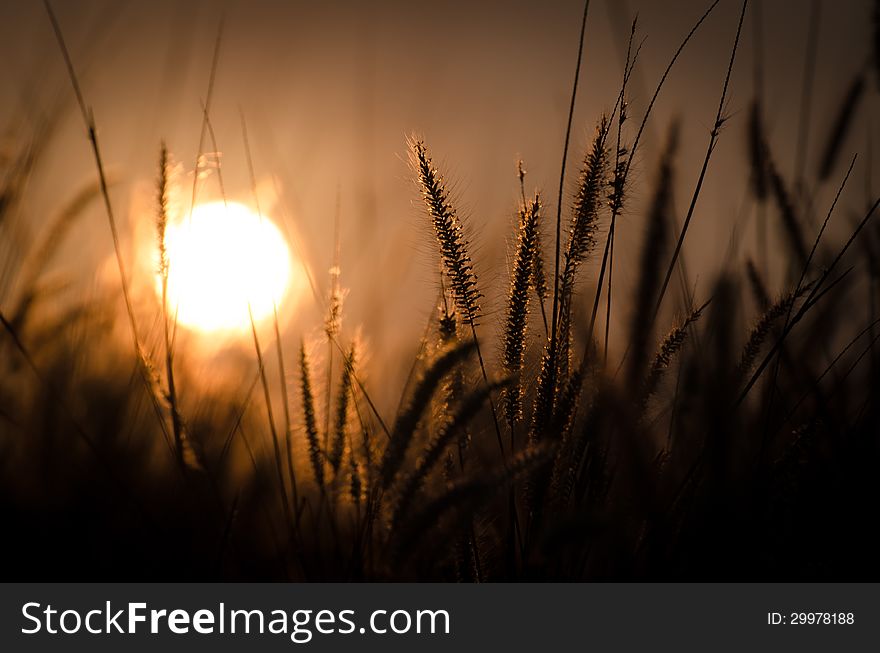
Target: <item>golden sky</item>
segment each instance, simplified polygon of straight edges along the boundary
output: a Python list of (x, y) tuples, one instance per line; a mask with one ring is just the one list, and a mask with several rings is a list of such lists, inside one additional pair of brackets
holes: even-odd
[[(149, 212), (160, 139), (187, 169), (194, 165), (214, 41), (222, 15), (225, 24), (211, 112), (230, 200), (250, 201), (249, 180), (241, 138), (240, 113), (249, 123), (255, 170), (261, 192), (281, 195), (268, 211), (284, 212), (301, 237), (308, 261), (324, 291), (333, 251), (333, 216), (340, 201), (342, 283), (351, 290), (345, 307), (354, 323), (363, 325), (376, 349), (409, 348), (434, 303), (435, 271), (426, 258), (430, 242), (406, 161), (406, 135), (423, 135), (454, 186), (459, 207), (474, 229), (477, 272), (489, 298), (501, 296), (507, 281), (505, 261), (517, 195), (515, 161), (525, 159), (528, 187), (542, 188), (553, 209), (582, 6), (579, 1), (393, 2), (283, 2), (271, 0), (215, 2), (58, 0), (54, 4), (95, 116), (126, 238), (132, 238)], [(0, 88), (0, 119), (4, 148), (20, 145), (58, 102), (63, 103), (54, 136), (28, 191), (28, 207), (35, 221), (54, 212), (94, 175), (90, 152), (42, 3), (10, 0), (0, 3), (0, 53), (4, 78)], [(642, 234), (641, 204), (649, 195), (662, 134), (674, 116), (682, 122), (676, 206), (681, 219), (699, 171), (736, 28), (740, 3), (723, 0), (682, 56), (660, 97), (635, 172), (631, 203), (622, 223), (616, 268), (625, 283)], [(616, 100), (630, 17), (639, 13), (638, 40), (645, 39), (631, 88), (631, 130), (635, 127), (671, 54), (708, 3), (704, 1), (647, 2), (595, 0), (590, 9), (581, 89), (576, 109), (570, 161), (577, 163), (598, 116)], [(715, 154), (685, 251), (694, 281), (708, 283), (724, 255), (746, 190), (744, 122), (754, 89), (756, 19), (747, 16), (726, 110), (731, 117)], [(761, 16), (766, 116), (771, 142), (783, 172), (792, 175), (811, 2), (753, 1)], [(806, 167), (812, 176), (818, 149), (851, 78), (869, 54), (871, 2), (822, 3)], [(110, 238), (97, 206), (92, 229), (81, 231), (68, 248), (69, 264), (86, 252), (109, 255)], [(878, 107), (876, 81), (872, 78), (844, 157), (859, 149), (866, 163), (865, 141)], [(849, 205), (862, 206), (866, 171), (858, 167)], [(817, 194), (819, 205), (827, 206), (827, 188)], [(501, 308), (489, 300), (486, 313)]]

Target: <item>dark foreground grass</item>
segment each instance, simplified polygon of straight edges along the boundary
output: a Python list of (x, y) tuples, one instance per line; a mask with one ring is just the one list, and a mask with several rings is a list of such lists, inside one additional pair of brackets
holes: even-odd
[[(522, 166), (505, 312), (488, 318), (465, 223), (424, 140), (410, 140), (411, 158), (438, 264), (438, 302), (394, 416), (379, 413), (370, 388), (382, 382), (381, 352), (363, 369), (357, 342), (342, 326), (340, 269), (334, 266), (324, 328), (327, 364), (317, 366), (313, 349), (285, 339), (275, 320), (274, 342), (261, 342), (253, 326), (254, 359), (242, 391), (199, 392), (198, 381), (176, 357), (174, 315), (162, 310), (161, 338), (153, 348), (129, 299), (123, 254), (116, 249), (133, 349), (114, 339), (112, 301), (48, 311), (52, 296), (41, 271), (57, 246), (45, 240), (4, 264), (3, 334), (0, 344), (0, 500), (5, 579), (513, 580), (517, 579), (878, 580), (880, 533), (874, 514), (880, 502), (880, 319), (880, 234), (874, 197), (852, 219), (847, 190), (855, 163), (843, 170), (845, 136), (868, 86), (870, 68), (860, 71), (830, 124), (821, 163), (813, 179), (785, 180), (765, 132), (760, 97), (751, 104), (746, 128), (750, 198), (785, 245), (772, 262), (785, 270), (783, 287), (770, 290), (764, 265), (733, 255), (706, 295), (694, 297), (680, 258), (716, 142), (730, 135), (725, 99), (747, 10), (744, 2), (738, 25), (731, 26), (730, 63), (699, 177), (680, 228), (672, 205), (679, 155), (674, 124), (648, 181), (645, 232), (631, 296), (613, 290), (613, 223), (628, 206), (632, 169), (653, 102), (635, 130), (628, 132), (627, 80), (640, 50), (631, 39), (622, 86), (584, 151), (573, 197), (562, 197), (555, 225), (543, 194), (526, 195)], [(32, 148), (5, 164), (0, 229), (12, 221), (36, 151)], [(116, 229), (94, 124), (65, 51), (95, 159), (113, 237)], [(167, 216), (168, 155), (162, 147), (157, 208), (160, 250)], [(92, 192), (76, 200), (53, 238), (60, 239)], [(608, 334), (611, 311), (625, 311), (625, 332)], [(825, 182), (838, 191), (827, 208), (813, 205)], [(848, 225), (849, 237), (834, 243), (826, 234), (828, 224)], [(608, 335), (622, 343), (622, 361), (608, 362)], [(276, 356), (281, 388), (274, 392), (267, 361)], [(670, 68), (688, 43), (692, 30), (672, 58)]]

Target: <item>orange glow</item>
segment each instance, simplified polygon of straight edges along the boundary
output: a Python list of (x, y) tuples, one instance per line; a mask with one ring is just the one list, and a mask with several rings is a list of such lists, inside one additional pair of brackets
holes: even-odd
[[(279, 306), (289, 293), (292, 271), (291, 255), (286, 240), (272, 221), (241, 204), (217, 202), (195, 206), (190, 218), (168, 225), (165, 236), (168, 264), (167, 300), (169, 312), (176, 312), (178, 324), (204, 332), (231, 331), (245, 331), (250, 329), (249, 304), (255, 323), (273, 315), (273, 307)], [(161, 280), (156, 286), (161, 294)]]

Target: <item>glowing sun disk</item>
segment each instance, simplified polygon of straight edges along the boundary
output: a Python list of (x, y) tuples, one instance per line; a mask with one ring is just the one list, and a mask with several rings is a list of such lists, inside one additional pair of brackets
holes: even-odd
[(176, 224), (169, 224), (165, 236), (168, 265), (167, 304), (172, 315), (176, 310), (178, 323), (201, 331), (246, 330), (250, 328), (249, 306), (255, 322), (267, 318), (282, 301), (289, 286), (291, 274), (291, 257), (286, 241), (278, 229), (267, 217), (258, 215), (242, 204), (217, 202), (198, 205), (193, 209), (192, 214)]

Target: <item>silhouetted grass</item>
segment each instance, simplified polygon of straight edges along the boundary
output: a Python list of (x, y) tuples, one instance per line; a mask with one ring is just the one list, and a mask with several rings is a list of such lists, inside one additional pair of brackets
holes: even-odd
[[(638, 56), (633, 22), (621, 87), (606, 94), (613, 109), (598, 118), (570, 197), (564, 198), (564, 172), (557, 206), (546, 206), (546, 193), (527, 196), (521, 163), (513, 248), (500, 315), (485, 310), (468, 231), (423, 140), (408, 143), (440, 275), (432, 316), (394, 414), (383, 416), (370, 392), (397, 383), (382, 352), (366, 351), (343, 318), (338, 229), (328, 294), (315, 294), (324, 323), (315, 325), (327, 354), (316, 354), (302, 334), (293, 379), (287, 379), (284, 350), (289, 338), (274, 315), (278, 376), (251, 319), (252, 354), (241, 386), (209, 391), (189, 369), (174, 337), (176, 318), (168, 308), (165, 232), (169, 220), (170, 154), (161, 147), (155, 221), (162, 336), (153, 344), (132, 301), (95, 127), (56, 19), (50, 14), (88, 134), (99, 183), (79, 192), (25, 252), (4, 267), (1, 288), (14, 288), (0, 312), (0, 497), (10, 578), (387, 580), (878, 579), (880, 532), (872, 516), (880, 498), (879, 349), (876, 196), (848, 224), (841, 217), (854, 160), (819, 226), (809, 220), (848, 147), (855, 107), (869, 91), (865, 69), (843, 99), (814, 178), (788, 179), (764, 125), (762, 97), (749, 104), (743, 170), (749, 199), (778, 224), (785, 247), (768, 247), (768, 266), (753, 264), (748, 252), (729, 256), (716, 281), (701, 280), (699, 301), (685, 292), (675, 320), (665, 324), (664, 297), (683, 248), (714, 151), (736, 114), (726, 104), (747, 3), (743, 4), (703, 162), (678, 233), (673, 195), (681, 167), (674, 124), (647, 188), (632, 173), (640, 140), (662, 86), (685, 46), (718, 4), (711, 4), (674, 53), (633, 136), (628, 133), (627, 81)], [(50, 310), (44, 272), (85, 205), (99, 196), (106, 204), (132, 344), (113, 338), (113, 297), (57, 314)], [(12, 157), (2, 175), (0, 230), (7, 228), (27, 180), (27, 157)], [(645, 227), (640, 251), (622, 258), (612, 239), (623, 209)], [(542, 221), (556, 210), (555, 261), (544, 253)], [(202, 139), (215, 141), (208, 101), (203, 108)], [(621, 260), (634, 261), (630, 289), (619, 282)], [(606, 299), (604, 338), (593, 333), (603, 293)], [(392, 281), (379, 269), (372, 281), (393, 292)], [(260, 203), (244, 132), (254, 202)], [(849, 236), (838, 243), (829, 234), (846, 227)], [(285, 433), (274, 422), (280, 400)], [(327, 384), (314, 382), (315, 372), (327, 371)], [(632, 194), (649, 198), (644, 206), (629, 201)], [(609, 339), (624, 352), (615, 361)]]

